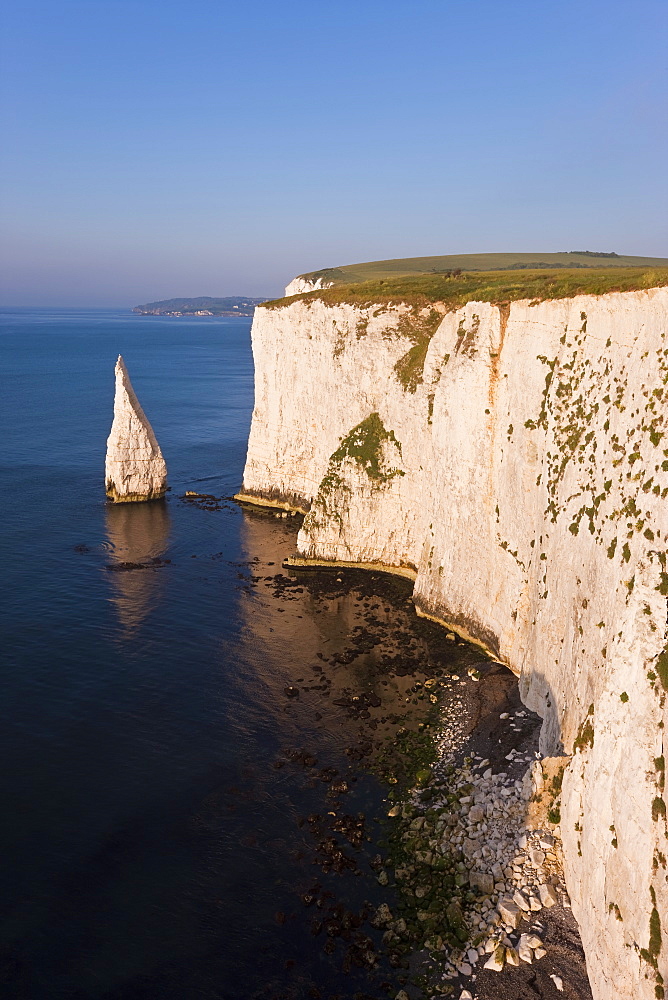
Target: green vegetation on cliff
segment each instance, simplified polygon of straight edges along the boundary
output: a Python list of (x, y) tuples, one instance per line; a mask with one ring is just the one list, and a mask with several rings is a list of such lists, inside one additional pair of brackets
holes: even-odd
[(338, 284), (332, 287), (263, 303), (262, 308), (274, 308), (296, 301), (321, 301), (332, 305), (345, 303), (361, 306), (407, 303), (421, 309), (440, 302), (453, 311), (471, 301), (482, 301), (500, 304), (525, 299), (539, 301), (572, 297), (581, 294), (600, 295), (611, 292), (638, 290), (668, 285), (668, 267), (659, 267), (617, 267), (569, 269), (468, 272), (449, 277), (443, 274), (419, 274), (383, 279), (377, 279), (351, 284)]
[(392, 430), (387, 431), (378, 413), (374, 412), (357, 425), (343, 438), (339, 447), (330, 458), (330, 466), (340, 466), (345, 458), (351, 458), (365, 470), (370, 479), (377, 482), (385, 482), (397, 475), (405, 475), (402, 471), (395, 469), (387, 470), (382, 468), (383, 456), (383, 446), (386, 441), (392, 441), (401, 455), (401, 447)]
[(480, 271), (540, 269), (622, 267), (668, 267), (668, 258), (643, 257), (619, 255), (615, 253), (588, 251), (584, 250), (552, 253), (496, 253), (451, 255), (382, 260), (322, 269), (299, 276), (308, 279), (343, 284), (421, 274), (442, 274), (449, 271), (460, 270), (467, 272)]
[(355, 426), (340, 440), (340, 444), (330, 457), (327, 471), (320, 484), (317, 495), (304, 522), (305, 527), (309, 530), (316, 530), (325, 526), (332, 520), (342, 525), (342, 512), (348, 504), (344, 498), (351, 494), (351, 488), (341, 474), (343, 462), (350, 458), (366, 473), (374, 488), (381, 488), (394, 478), (405, 474), (401, 469), (386, 466), (385, 444), (391, 443), (401, 457), (401, 445), (392, 430), (387, 431), (377, 411), (372, 413)]

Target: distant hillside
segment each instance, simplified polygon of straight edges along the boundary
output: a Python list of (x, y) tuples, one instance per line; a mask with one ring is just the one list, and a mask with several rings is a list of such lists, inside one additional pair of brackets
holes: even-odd
[(184, 316), (252, 316), (256, 306), (266, 299), (260, 298), (240, 297), (236, 296), (219, 298), (207, 297), (185, 298), (176, 298), (139, 305), (134, 308), (132, 312), (144, 315)]
[(422, 274), (441, 274), (458, 270), (465, 271), (489, 271), (534, 269), (628, 267), (668, 267), (668, 258), (640, 257), (619, 255), (613, 252), (578, 251), (551, 253), (501, 253), (453, 255), (384, 260), (327, 268), (298, 276), (309, 281), (321, 281), (323, 285), (336, 285)]

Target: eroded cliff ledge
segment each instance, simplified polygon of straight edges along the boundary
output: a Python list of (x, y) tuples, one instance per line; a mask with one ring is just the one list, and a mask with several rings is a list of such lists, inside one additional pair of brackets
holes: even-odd
[(415, 605), (479, 641), (517, 673), (524, 702), (543, 716), (542, 751), (571, 757), (563, 782), (561, 826), (567, 882), (586, 953), (596, 1000), (656, 998), (668, 976), (668, 832), (665, 794), (668, 565), (668, 287), (541, 301), (469, 302), (464, 305), (329, 301), (318, 292), (256, 311), (252, 332), (256, 374), (256, 397), (244, 482), (245, 494), (309, 510), (297, 543), (302, 558), (383, 566), (415, 576)]

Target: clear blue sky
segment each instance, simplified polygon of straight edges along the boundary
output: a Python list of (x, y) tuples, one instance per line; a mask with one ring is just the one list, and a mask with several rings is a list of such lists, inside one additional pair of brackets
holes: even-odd
[(667, 256), (667, 11), (665, 0), (357, 0), (230, 3), (220, 0), (5, 0), (2, 16), (2, 300), (5, 304), (124, 305), (177, 295), (276, 294), (295, 273), (328, 265), (389, 257), (476, 251), (589, 249)]

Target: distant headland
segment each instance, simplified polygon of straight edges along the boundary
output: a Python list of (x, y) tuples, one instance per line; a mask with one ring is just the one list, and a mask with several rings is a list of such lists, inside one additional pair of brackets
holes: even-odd
[(219, 298), (207, 297), (185, 298), (176, 298), (158, 301), (134, 307), (133, 312), (143, 315), (182, 316), (252, 316), (256, 306), (266, 300), (266, 298), (236, 297)]

